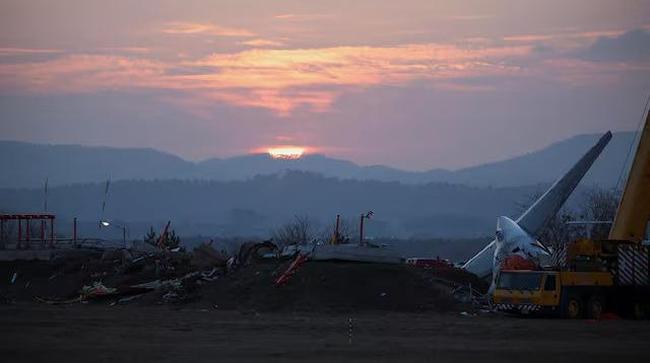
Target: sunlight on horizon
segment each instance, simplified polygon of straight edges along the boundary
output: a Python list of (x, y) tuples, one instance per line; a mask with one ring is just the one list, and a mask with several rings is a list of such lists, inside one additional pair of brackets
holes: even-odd
[(301, 158), (305, 154), (306, 150), (304, 147), (290, 146), (284, 146), (280, 147), (274, 147), (268, 148), (268, 154), (274, 159), (284, 159), (295, 160)]

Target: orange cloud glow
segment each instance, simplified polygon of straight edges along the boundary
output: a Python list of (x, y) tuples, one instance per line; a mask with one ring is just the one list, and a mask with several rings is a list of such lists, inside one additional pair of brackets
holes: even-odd
[(49, 93), (53, 92), (74, 93), (80, 93), (114, 89), (122, 89), (130, 86), (143, 87), (155, 87), (157, 80), (162, 76), (166, 66), (159, 62), (143, 59), (119, 56), (97, 55), (71, 55), (47, 61), (41, 62), (0, 65), (0, 84), (4, 87), (8, 85), (14, 87), (36, 93)]
[(129, 86), (146, 87), (155, 87), (157, 80), (163, 77), (166, 66), (158, 62), (142, 59), (136, 59), (120, 56), (96, 55), (71, 55), (47, 61), (41, 62), (0, 65), (0, 84), (22, 89), (36, 93), (60, 92), (67, 93), (80, 93), (114, 89), (122, 89)]
[[(428, 44), (415, 44), (392, 47), (344, 47), (301, 49), (255, 49), (234, 53), (216, 54), (193, 61), (162, 62), (123, 56), (91, 55), (70, 55), (42, 62), (0, 65), (0, 82), (36, 92), (91, 92), (99, 90), (125, 88), (152, 88), (180, 90), (206, 100), (216, 100), (244, 107), (258, 107), (271, 110), (280, 115), (288, 115), (299, 106), (306, 106), (316, 112), (327, 111), (341, 91), (332, 87), (365, 87), (383, 84), (396, 85), (416, 80), (441, 80), (482, 75), (503, 75), (516, 73), (518, 67), (502, 64), (501, 59), (525, 56), (531, 52), (528, 46), (465, 49), (450, 45)], [(170, 71), (176, 67), (201, 71), (177, 74)]]
[(309, 91), (305, 90), (297, 91), (288, 91), (284, 92), (276, 89), (257, 89), (255, 90), (236, 90), (230, 91), (226, 90), (210, 94), (206, 98), (220, 101), (242, 107), (257, 107), (271, 110), (281, 116), (288, 116), (296, 108), (300, 106), (308, 106), (314, 112), (323, 112), (327, 111), (337, 95), (333, 92), (321, 91)]
[(262, 85), (267, 88), (282, 88), (313, 85), (372, 85), (380, 83), (398, 83), (423, 78), (427, 79), (460, 77), (487, 73), (492, 75), (505, 72), (508, 67), (498, 63), (501, 59), (526, 56), (532, 49), (527, 46), (486, 48), (482, 49), (465, 49), (449, 45), (425, 44), (415, 44), (393, 47), (344, 47), (305, 49), (275, 49), (267, 50), (257, 49), (231, 54), (215, 54), (190, 64), (199, 67), (212, 67), (219, 72), (187, 77), (207, 82), (224, 83), (239, 87), (256, 88)]
[(190, 35), (202, 34), (207, 35), (230, 37), (251, 37), (255, 35), (254, 33), (246, 29), (220, 26), (215, 24), (203, 23), (181, 22), (171, 22), (165, 24), (161, 31), (163, 33), (167, 34)]
[[(106, 90), (143, 88), (180, 91), (185, 99), (174, 104), (192, 105), (192, 113), (209, 115), (200, 110), (201, 105), (210, 105), (217, 101), (240, 107), (252, 107), (266, 109), (282, 116), (287, 116), (297, 109), (303, 107), (313, 112), (327, 112), (339, 95), (352, 90), (381, 85), (402, 85), (415, 81), (426, 81), (431, 87), (468, 92), (493, 90), (490, 86), (463, 83), (458, 80), (476, 77), (522, 76), (545, 77), (564, 82), (589, 82), (589, 74), (602, 72), (601, 65), (572, 61), (539, 62), (530, 68), (522, 67), (517, 60), (531, 60), (532, 45), (523, 43), (524, 37), (506, 39), (517, 43), (511, 46), (492, 46), (488, 43), (476, 42), (470, 48), (449, 44), (410, 44), (395, 46), (351, 46), (299, 49), (275, 49), (259, 48), (231, 53), (217, 53), (194, 60), (184, 58), (162, 61), (148, 59), (149, 53), (132, 53), (128, 56), (74, 54), (37, 62), (0, 64), (0, 85), (5, 89), (23, 90), (29, 92), (58, 92), (79, 93)], [(164, 31), (171, 34), (208, 34), (246, 37), (255, 35), (243, 29), (227, 28), (209, 24), (175, 22), (168, 24)], [(255, 47), (273, 46), (275, 41), (258, 38), (241, 43)], [(607, 74), (617, 70), (626, 65), (614, 65)]]
[(315, 111), (327, 110), (337, 95), (331, 91), (303, 90), (315, 86), (365, 87), (383, 84), (396, 85), (416, 80), (438, 80), (478, 76), (489, 76), (512, 74), (518, 72), (518, 67), (504, 64), (500, 60), (504, 58), (522, 57), (528, 55), (532, 49), (526, 46), (479, 49), (465, 49), (447, 45), (423, 44), (394, 47), (345, 47), (306, 49), (257, 49), (231, 54), (215, 54), (200, 60), (189, 63), (185, 66), (211, 69), (216, 71), (178, 77), (175, 81), (207, 89), (238, 89), (237, 93), (221, 92), (216, 97), (238, 105), (264, 107), (286, 115), (299, 105), (308, 105)]
[(283, 42), (266, 39), (250, 39), (252, 40), (243, 41), (239, 43), (241, 44), (253, 47), (278, 47), (284, 45), (284, 43)]

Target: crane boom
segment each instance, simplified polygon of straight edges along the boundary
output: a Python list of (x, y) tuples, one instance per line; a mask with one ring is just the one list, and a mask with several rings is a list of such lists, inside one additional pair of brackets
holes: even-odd
[(630, 170), (624, 191), (610, 232), (609, 239), (614, 240), (642, 241), (646, 237), (645, 233), (650, 219), (650, 111), (646, 116), (645, 125), (640, 136), (640, 140), (637, 149), (632, 166)]

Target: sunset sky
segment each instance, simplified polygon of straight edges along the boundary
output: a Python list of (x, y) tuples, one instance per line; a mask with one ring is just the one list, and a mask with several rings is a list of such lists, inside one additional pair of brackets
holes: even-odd
[(383, 164), (408, 169), (457, 168), (518, 155), (577, 134), (635, 129), (650, 91), (650, 1), (519, 1), (350, 1), (241, 1), (4, 1), (0, 1), (0, 140), (155, 148), (193, 160), (244, 154), (272, 147), (306, 146), (311, 151), (364, 164)]

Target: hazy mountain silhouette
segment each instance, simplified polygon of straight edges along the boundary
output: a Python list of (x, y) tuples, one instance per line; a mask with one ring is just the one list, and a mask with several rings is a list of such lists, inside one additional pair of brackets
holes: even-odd
[(176, 156), (151, 149), (139, 148), (126, 148), (94, 147), (74, 145), (45, 145), (11, 141), (0, 141), (0, 166), (6, 171), (0, 174), (0, 187), (35, 187), (42, 186), (47, 177), (50, 186), (77, 183), (99, 182), (104, 181), (109, 177), (114, 180), (139, 179), (168, 179), (176, 176), (181, 177), (194, 173), (195, 165)]
[[(448, 182), (472, 185), (513, 186), (552, 182), (570, 168), (602, 135), (598, 134), (576, 136), (560, 142), (555, 143), (541, 150), (507, 160), (459, 170), (452, 173), (442, 180)], [(635, 135), (633, 132), (620, 132), (614, 134), (612, 139), (582, 181), (582, 185), (595, 184), (605, 187), (614, 186), (618, 180)], [(631, 162), (628, 159), (628, 167)]]
[[(75, 183), (102, 182), (109, 177), (113, 180), (199, 179), (225, 181), (244, 180), (259, 175), (268, 175), (290, 170), (306, 171), (344, 179), (391, 181), (412, 184), (442, 182), (475, 186), (492, 186), (497, 187), (526, 185), (552, 182), (572, 165), (601, 135), (577, 136), (515, 158), (452, 171), (440, 169), (419, 172), (405, 171), (380, 165), (370, 166), (360, 166), (349, 161), (330, 158), (323, 155), (307, 155), (297, 160), (275, 159), (265, 154), (250, 155), (221, 159), (210, 159), (196, 163), (184, 160), (176, 156), (151, 149), (126, 149), (69, 145), (44, 145), (0, 140), (0, 165), (6, 172), (0, 174), (0, 187), (40, 187), (48, 177), (50, 185), (62, 185)], [(618, 180), (622, 166), (635, 134), (629, 132), (615, 133), (612, 140), (585, 179), (584, 183), (611, 186)]]
[[(291, 220), (296, 216), (309, 216), (318, 230), (334, 222), (335, 214), (341, 214), (353, 228), (357, 225), (360, 213), (372, 210), (375, 214), (368, 224), (368, 236), (409, 238), (414, 237), (459, 237), (491, 235), (498, 215), (514, 215), (531, 194), (542, 190), (544, 186), (534, 186), (499, 188), (484, 188), (438, 183), (411, 185), (394, 182), (343, 180), (306, 172), (291, 171), (281, 174), (255, 177), (245, 181), (194, 181), (172, 180), (144, 181), (119, 181), (112, 183), (105, 212), (101, 214), (104, 187), (102, 183), (69, 185), (49, 188), (48, 209), (57, 214), (57, 225), (62, 234), (69, 232), (69, 223), (73, 217), (79, 217), (84, 235), (107, 234), (98, 230), (98, 221), (103, 218), (127, 225), (132, 236), (141, 237), (151, 224), (158, 228), (171, 219), (175, 228), (184, 235), (257, 236), (268, 237), (271, 230)], [(38, 189), (0, 189), (0, 212), (41, 211), (43, 204), (43, 191)]]

